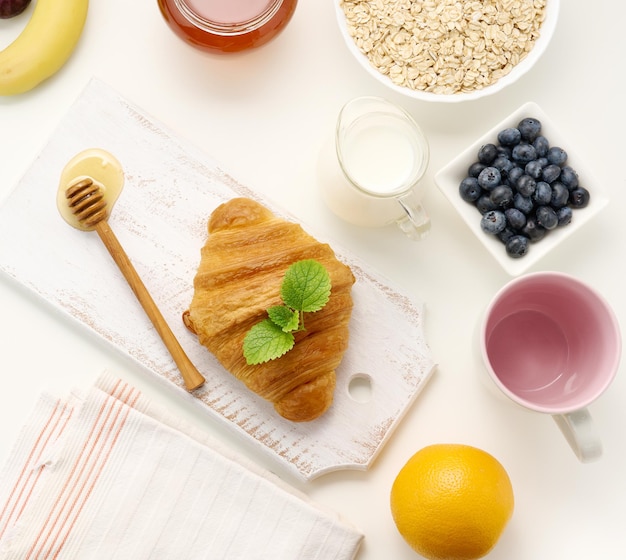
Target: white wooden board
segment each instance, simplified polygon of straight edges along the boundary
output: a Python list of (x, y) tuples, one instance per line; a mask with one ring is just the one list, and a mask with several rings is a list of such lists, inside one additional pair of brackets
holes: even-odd
[[(336, 469), (367, 469), (430, 376), (435, 366), (423, 334), (423, 305), (410, 300), (364, 264), (331, 242), (339, 257), (351, 267), (356, 277), (350, 347), (339, 369), (335, 403), (323, 417), (311, 423), (295, 424), (278, 417), (271, 405), (256, 396), (225, 371), (183, 326), (181, 316), (192, 298), (192, 283), (206, 236), (207, 219), (216, 205), (235, 196), (255, 197), (283, 217), (294, 220), (222, 171), (215, 161), (174, 134), (96, 79), (88, 84), (22, 180), (0, 206), (0, 268), (10, 276), (147, 368), (155, 377), (230, 428), (306, 480)], [(191, 396), (187, 394), (172, 359), (96, 234), (81, 232), (68, 226), (60, 217), (55, 201), (58, 180), (65, 163), (80, 151), (93, 147), (106, 149), (118, 158), (125, 169), (126, 185), (112, 213), (109, 222), (185, 351), (208, 381)], [(348, 383), (362, 374), (371, 378), (372, 398), (368, 403), (359, 402), (348, 393)], [(305, 226), (318, 239), (327, 241)]]

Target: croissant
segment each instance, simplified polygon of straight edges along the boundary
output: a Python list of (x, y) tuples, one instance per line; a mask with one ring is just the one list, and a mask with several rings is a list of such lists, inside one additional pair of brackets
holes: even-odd
[[(322, 415), (332, 404), (336, 381), (335, 372), (348, 346), (349, 332), (348, 325), (353, 305), (351, 291), (355, 279), (349, 267), (338, 260), (329, 245), (320, 243), (297, 224), (279, 218), (262, 205), (248, 198), (235, 198), (221, 205), (211, 214), (208, 224), (209, 237), (201, 251), (201, 259), (194, 281), (194, 293), (188, 310), (182, 315), (186, 326), (197, 335), (200, 343), (209, 349), (226, 369), (255, 393), (272, 403), (282, 417), (295, 422), (311, 421)], [(267, 317), (267, 308), (281, 304), (280, 287), (287, 268), (295, 262), (304, 259), (315, 259), (327, 268), (332, 284), (330, 299), (321, 310), (307, 315), (304, 331), (295, 332), (295, 346), (280, 358), (256, 365), (249, 365), (243, 355), (243, 340), (250, 328)]]

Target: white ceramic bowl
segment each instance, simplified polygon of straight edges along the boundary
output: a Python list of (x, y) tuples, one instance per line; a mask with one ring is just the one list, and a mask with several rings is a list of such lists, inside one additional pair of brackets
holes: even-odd
[[(590, 170), (575, 152), (571, 142), (558, 131), (554, 124), (538, 105), (532, 102), (528, 102), (480, 137), (449, 163), (435, 174), (434, 179), (438, 187), (456, 210), (461, 218), (489, 252), (509, 275), (516, 276), (523, 273), (552, 251), (568, 237), (581, 228), (608, 204), (608, 199)], [(474, 205), (463, 200), (459, 193), (459, 185), (466, 176), (469, 166), (477, 160), (477, 154), (480, 147), (488, 143), (497, 144), (497, 136), (500, 131), (509, 127), (516, 127), (521, 120), (527, 117), (538, 118), (542, 124), (542, 134), (547, 138), (551, 146), (558, 146), (564, 149), (568, 155), (567, 163), (579, 174), (579, 184), (590, 191), (590, 202), (586, 207), (574, 209), (571, 223), (551, 231), (541, 240), (530, 244), (528, 254), (519, 258), (513, 258), (507, 255), (504, 244), (494, 236), (483, 232), (480, 226), (481, 215)]]
[(545, 17), (541, 27), (540, 36), (532, 49), (523, 60), (518, 63), (508, 74), (489, 86), (469, 92), (450, 94), (439, 94), (417, 90), (394, 84), (390, 78), (377, 70), (370, 62), (366, 55), (362, 53), (349, 33), (345, 15), (338, 0), (333, 0), (337, 19), (340, 31), (349, 50), (361, 66), (374, 78), (394, 91), (415, 99), (446, 103), (453, 103), (477, 99), (493, 94), (514, 83), (523, 75), (529, 71), (545, 51), (554, 33), (558, 19), (560, 0), (547, 0)]

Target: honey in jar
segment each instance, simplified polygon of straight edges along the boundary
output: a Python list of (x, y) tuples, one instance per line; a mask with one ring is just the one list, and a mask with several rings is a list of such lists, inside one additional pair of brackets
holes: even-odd
[(225, 53), (241, 51), (263, 45), (280, 33), (290, 20), (295, 10), (297, 0), (158, 0), (161, 13), (172, 30), (185, 41), (202, 50), (217, 53)]

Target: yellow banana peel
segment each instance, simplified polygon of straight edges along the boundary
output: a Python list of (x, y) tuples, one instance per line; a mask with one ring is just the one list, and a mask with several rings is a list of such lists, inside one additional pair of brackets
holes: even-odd
[(74, 50), (83, 31), (88, 11), (88, 0), (37, 0), (31, 18), (20, 35), (0, 53), (0, 95), (5, 96), (20, 94), (29, 91), (54, 74), (64, 65)]

